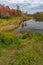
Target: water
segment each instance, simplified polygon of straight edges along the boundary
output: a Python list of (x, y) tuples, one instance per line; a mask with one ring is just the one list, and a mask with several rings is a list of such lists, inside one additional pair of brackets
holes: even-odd
[(18, 29), (19, 32), (38, 32), (43, 33), (43, 22), (35, 21), (33, 18), (32, 20), (26, 21), (21, 23), (19, 28)]

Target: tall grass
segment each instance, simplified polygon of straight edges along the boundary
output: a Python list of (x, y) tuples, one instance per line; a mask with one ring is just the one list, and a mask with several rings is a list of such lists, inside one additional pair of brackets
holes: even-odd
[(29, 43), (34, 42), (32, 43), (36, 42), (35, 43), (39, 42), (43, 42), (43, 35), (39, 33), (36, 33), (36, 32), (32, 34), (27, 33), (23, 34), (22, 34), (18, 36), (14, 35), (15, 34), (11, 35), (7, 35), (2, 33), (0, 33), (0, 46), (1, 46), (5, 47), (3, 45), (7, 46), (8, 47), (12, 46), (11, 47), (19, 46), (21, 43), (21, 41), (27, 39), (25, 40), (29, 39), (27, 40), (31, 42)]
[(7, 47), (12, 47), (13, 48), (20, 45), (20, 43), (21, 43), (19, 38), (16, 36), (11, 36), (13, 35), (9, 36), (8, 36), (4, 34), (0, 34), (0, 46), (4, 47), (2, 48)]
[[(32, 34), (24, 33), (26, 34), (20, 34), (19, 36), (15, 35), (11, 34), (13, 35), (7, 35), (3, 33), (0, 33), (0, 45), (1, 49), (3, 49), (0, 55), (0, 57), (8, 61), (6, 61), (6, 64), (4, 60), (3, 64), (4, 62), (5, 64), (6, 65), (43, 65), (43, 35), (39, 33), (36, 33), (36, 32)], [(3, 58), (3, 53), (4, 55), (5, 58)], [(10, 55), (7, 56), (8, 53)], [(6, 50), (7, 47), (7, 52)], [(10, 48), (10, 49), (9, 50), (9, 48)], [(12, 48), (13, 48), (13, 49), (12, 50)], [(19, 48), (19, 49), (18, 50), (18, 48)], [(4, 50), (6, 51), (3, 51)], [(6, 54), (6, 57), (5, 55)], [(3, 61), (3, 60), (2, 59), (2, 61)]]

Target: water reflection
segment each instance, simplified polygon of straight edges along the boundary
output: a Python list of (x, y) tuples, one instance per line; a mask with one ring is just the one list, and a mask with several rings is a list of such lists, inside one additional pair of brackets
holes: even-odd
[(39, 32), (43, 33), (43, 22), (35, 21), (33, 18), (32, 20), (26, 21), (21, 23), (19, 29), (18, 27), (18, 31), (23, 32)]

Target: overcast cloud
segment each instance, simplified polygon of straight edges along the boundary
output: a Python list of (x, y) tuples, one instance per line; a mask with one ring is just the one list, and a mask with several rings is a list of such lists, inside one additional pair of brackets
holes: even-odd
[[(21, 8), (26, 11), (31, 11), (31, 9), (32, 9), (32, 12), (35, 11), (35, 8), (36, 8), (36, 11), (40, 11), (40, 10), (43, 10), (43, 0), (0, 0), (0, 4), (5, 4), (5, 5), (8, 5), (11, 6), (12, 8), (15, 7), (14, 3), (22, 3), (23, 5), (21, 5)], [(27, 6), (23, 7), (24, 6), (24, 4)], [(25, 4), (28, 3), (28, 4)], [(39, 9), (38, 9), (39, 6)], [(33, 8), (33, 9), (32, 8)]]

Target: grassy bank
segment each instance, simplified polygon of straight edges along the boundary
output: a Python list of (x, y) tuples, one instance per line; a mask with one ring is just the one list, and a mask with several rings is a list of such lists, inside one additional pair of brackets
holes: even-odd
[(29, 34), (30, 33), (20, 34), (19, 36), (16, 34), (17, 35), (11, 34), (0, 33), (0, 65), (43, 65), (43, 35), (39, 34), (41, 33), (37, 33)]
[(34, 13), (33, 17), (36, 21), (43, 22), (43, 12), (39, 12), (35, 14)]
[[(43, 65), (43, 35), (39, 33), (35, 33), (31, 34), (27, 33), (21, 34), (17, 33), (15, 30), (20, 24), (22, 21), (30, 20), (32, 17), (22, 16), (24, 17), (20, 17), (16, 16), (18, 17), (12, 17), (9, 19), (8, 20), (4, 19), (0, 19), (0, 65)], [(13, 28), (13, 32), (12, 30)]]
[[(19, 16), (13, 17), (13, 16), (9, 18), (11, 19), (0, 19), (0, 31), (6, 31), (9, 30), (17, 28), (20, 24), (22, 22), (28, 20), (29, 20), (33, 17), (27, 16)], [(3, 30), (3, 29), (4, 29), (5, 30)]]

